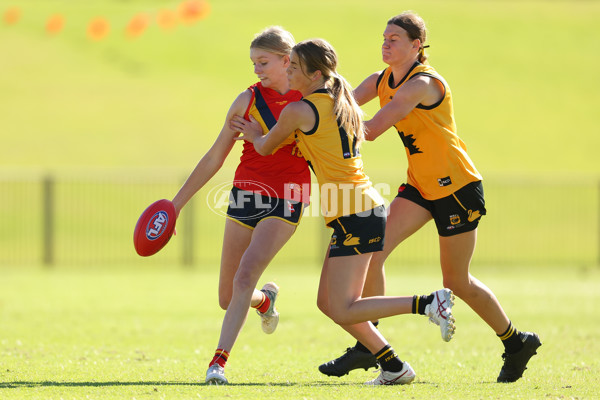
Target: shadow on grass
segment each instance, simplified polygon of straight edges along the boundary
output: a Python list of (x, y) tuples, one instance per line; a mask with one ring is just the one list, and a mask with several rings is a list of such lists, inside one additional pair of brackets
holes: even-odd
[[(74, 382), (42, 381), (37, 382), (31, 381), (16, 381), (12, 382), (0, 382), (0, 389), (15, 389), (43, 387), (100, 387), (123, 386), (215, 386), (200, 382), (179, 382), (157, 381), (140, 381), (136, 382), (120, 381), (94, 382), (90, 381)], [(254, 386), (273, 387), (299, 387), (308, 386), (312, 387), (319, 386), (363, 386), (363, 383), (351, 382), (333, 382), (317, 381), (315, 382), (292, 382), (270, 383), (230, 383), (226, 386), (239, 387), (250, 387)]]

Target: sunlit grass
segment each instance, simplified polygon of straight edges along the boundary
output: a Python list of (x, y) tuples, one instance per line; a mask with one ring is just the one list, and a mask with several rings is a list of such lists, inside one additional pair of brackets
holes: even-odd
[[(233, 350), (227, 368), (230, 387), (215, 388), (203, 386), (204, 374), (217, 342), (223, 314), (216, 302), (217, 271), (186, 270), (170, 267), (156, 267), (146, 270), (128, 267), (88, 270), (67, 268), (24, 272), (10, 268), (3, 270), (3, 290), (0, 294), (0, 362), (3, 367), (0, 391), (1, 398), (123, 398), (257, 398), (363, 398), (385, 394), (424, 398), (591, 398), (600, 381), (599, 344), (594, 338), (600, 326), (597, 320), (589, 317), (600, 299), (596, 289), (600, 281), (598, 270), (573, 270), (567, 275), (563, 269), (548, 268), (543, 274), (524, 268), (477, 268), (473, 273), (494, 290), (517, 328), (539, 332), (543, 344), (521, 381), (508, 385), (494, 383), (501, 364), (502, 347), (492, 331), (459, 299), (456, 304), (457, 334), (450, 343), (441, 342), (437, 327), (418, 316), (400, 316), (383, 320), (380, 329), (403, 359), (410, 362), (419, 376), (413, 385), (375, 389), (362, 386), (375, 375), (361, 370), (341, 378), (328, 378), (318, 372), (317, 365), (338, 355), (354, 341), (316, 309), (315, 300), (319, 272), (317, 266), (279, 265), (267, 270), (262, 280), (276, 279), (282, 289), (278, 307), (282, 315), (278, 329), (271, 337), (262, 334), (258, 318), (252, 312)], [(436, 268), (402, 269), (391, 267), (388, 271), (388, 293), (398, 295), (427, 293), (437, 288), (440, 278)]]

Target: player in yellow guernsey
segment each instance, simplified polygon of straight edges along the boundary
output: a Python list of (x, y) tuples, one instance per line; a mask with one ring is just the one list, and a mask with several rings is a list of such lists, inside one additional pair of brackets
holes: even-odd
[[(389, 206), (384, 251), (373, 254), (362, 297), (381, 296), (385, 291), (384, 261), (397, 246), (431, 220), (435, 221), (439, 236), (441, 266), (444, 284), (469, 305), (496, 333), (504, 345), (503, 364), (497, 382), (514, 382), (522, 376), (528, 362), (541, 344), (539, 337), (532, 332), (520, 332), (514, 327), (491, 290), (469, 273), (470, 263), (475, 248), (479, 219), (486, 214), (481, 176), (467, 154), (465, 145), (457, 134), (450, 88), (446, 82), (427, 62), (425, 52), (426, 31), (424, 21), (413, 12), (405, 12), (390, 19), (383, 34), (382, 59), (388, 66), (385, 70), (372, 74), (355, 89), (354, 94), (359, 105), (379, 97), (381, 109), (366, 123), (366, 140), (374, 140), (391, 127), (395, 127), (403, 143), (408, 160), (407, 184), (401, 185), (397, 196)], [(326, 375), (340, 376), (353, 369), (375, 366), (375, 359), (366, 351), (364, 344), (359, 342), (342, 356), (318, 367)]]
[(315, 116), (319, 116), (314, 128), (305, 132), (300, 131), (296, 132), (297, 144), (302, 154), (310, 163), (320, 185), (321, 191), (321, 209), (327, 225), (340, 217), (370, 210), (383, 204), (383, 200), (363, 170), (363, 164), (359, 151), (359, 140), (354, 134), (349, 134), (338, 125), (333, 113), (333, 100), (330, 91), (326, 89), (319, 89), (303, 97), (303, 101), (311, 107)]
[[(456, 133), (452, 99), (450, 88), (431, 66), (416, 61), (400, 82), (396, 82), (392, 68), (387, 68), (378, 76), (377, 93), (382, 109), (393, 100), (396, 93), (403, 84), (414, 78), (423, 77), (429, 78), (429, 84), (434, 85), (434, 91), (441, 90), (441, 99), (430, 105), (419, 104), (401, 120), (397, 121), (394, 125), (404, 145), (409, 164), (407, 175), (408, 184), (416, 188), (425, 200), (435, 200), (449, 196), (457, 190), (472, 182), (481, 181), (481, 176), (466, 152), (466, 146)], [(451, 224), (442, 228), (441, 235), (448, 236), (444, 230), (452, 232), (460, 227)], [(375, 139), (374, 131), (369, 139)]]
[(252, 142), (258, 153), (268, 155), (291, 134), (296, 136), (299, 148), (312, 167), (320, 185), (323, 210), (326, 224), (334, 229), (322, 271), (317, 303), (320, 309), (335, 322), (363, 343), (377, 360), (382, 369), (381, 375), (366, 384), (407, 384), (414, 380), (416, 374), (408, 363), (400, 360), (392, 348), (370, 321), (411, 312), (415, 302), (427, 305), (430, 314), (442, 327), (442, 335), (449, 341), (454, 331), (451, 290), (443, 289), (425, 296), (361, 298), (365, 278), (371, 257), (383, 249), (386, 216), (382, 200), (365, 174), (358, 147), (364, 137), (360, 110), (352, 95), (350, 85), (336, 72), (337, 56), (330, 44), (320, 38), (299, 43), (292, 50), (288, 76), (290, 87), (302, 93), (304, 100), (286, 105), (274, 127), (265, 135), (257, 122), (236, 116), (231, 122), (232, 128), (244, 133), (239, 138)]

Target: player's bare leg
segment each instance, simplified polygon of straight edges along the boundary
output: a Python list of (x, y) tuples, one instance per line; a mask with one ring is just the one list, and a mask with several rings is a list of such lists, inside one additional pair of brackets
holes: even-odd
[(477, 229), (449, 237), (439, 237), (441, 266), (444, 286), (451, 289), (453, 293), (467, 303), (497, 334), (502, 333), (509, 324), (509, 320), (493, 292), (487, 286), (470, 274), (469, 269), (471, 260), (475, 247), (477, 235)]
[(253, 230), (229, 219), (226, 219), (222, 249), (219, 282), (219, 305), (225, 311), (229, 305), (232, 296), (233, 288), (233, 281), (243, 255), (249, 245), (252, 238)]
[[(389, 206), (386, 227), (384, 249), (380, 252), (373, 253), (367, 273), (361, 297), (384, 296), (386, 291), (386, 286), (384, 262), (395, 248), (403, 241), (417, 231), (431, 219), (431, 215), (427, 210), (413, 202), (402, 198), (395, 198)], [(358, 340), (355, 345), (347, 348), (344, 354), (337, 358), (320, 365), (318, 370), (329, 376), (342, 376), (355, 369), (367, 369), (377, 366), (375, 356)], [(350, 326), (347, 330), (352, 336), (356, 337)], [(326, 308), (326, 304), (318, 307)], [(371, 321), (376, 325), (379, 321)], [(321, 283), (320, 288), (325, 286)], [(326, 298), (322, 300), (326, 303)]]
[(231, 302), (224, 317), (219, 343), (219, 349), (224, 349), (229, 352), (233, 346), (248, 314), (248, 310), (253, 300), (257, 301), (254, 296), (257, 291), (259, 297), (263, 297), (255, 287), (260, 277), (272, 259), (291, 237), (297, 227), (277, 219), (265, 219), (258, 224), (253, 233), (251, 241), (241, 260), (240, 265), (233, 280), (233, 290)]
[(466, 303), (490, 326), (501, 340), (505, 348), (505, 352), (502, 356), (504, 363), (497, 380), (501, 382), (514, 382), (522, 376), (531, 357), (537, 353), (537, 348), (541, 346), (541, 342), (537, 334), (530, 332), (520, 332), (513, 326), (493, 292), (485, 285), (469, 273), (469, 268), (477, 237), (477, 229), (472, 231), (449, 237), (440, 237), (440, 254), (444, 284)]
[(358, 255), (327, 258), (324, 263), (321, 283), (327, 286), (325, 290), (319, 289), (320, 296), (328, 295), (327, 304), (323, 307), (331, 319), (352, 334), (361, 342), (376, 359), (381, 368), (381, 373), (377, 378), (366, 383), (370, 385), (409, 384), (415, 379), (415, 374), (409, 364), (401, 360), (379, 331), (368, 321), (398, 314), (410, 313), (413, 302), (413, 297), (385, 297), (381, 296), (366, 298), (361, 297), (372, 253)]

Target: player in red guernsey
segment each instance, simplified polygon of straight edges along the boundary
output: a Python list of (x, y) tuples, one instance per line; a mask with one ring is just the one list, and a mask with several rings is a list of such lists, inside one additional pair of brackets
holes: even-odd
[[(256, 289), (257, 283), (268, 264), (294, 233), (310, 195), (310, 174), (307, 163), (295, 146), (293, 139), (289, 139), (268, 156), (264, 157), (256, 153), (252, 144), (245, 143), (239, 166), (236, 171), (231, 192), (222, 249), (219, 284), (219, 304), (226, 311), (216, 352), (209, 365), (205, 382), (213, 384), (227, 384), (224, 369), (230, 352), (245, 321), (249, 307), (255, 308), (260, 316), (264, 333), (273, 333), (280, 317), (274, 305), (279, 289), (273, 281), (265, 284), (261, 290)], [(295, 43), (291, 34), (279, 27), (271, 27), (258, 34), (251, 43), (250, 54), (255, 73), (260, 81), (243, 92), (235, 99), (228, 112), (220, 134), (173, 199), (177, 215), (185, 205), (214, 175), (220, 168), (233, 147), (238, 133), (230, 128), (228, 122), (234, 115), (244, 115), (259, 122), (266, 133), (276, 122), (281, 111), (287, 104), (301, 99), (301, 93), (289, 90), (286, 70), (290, 60), (289, 54)]]
[[(278, 198), (300, 201), (306, 204), (309, 202), (309, 190), (310, 176), (305, 160), (298, 151), (294, 138), (290, 137), (271, 155), (264, 157), (257, 153), (251, 143), (244, 141), (242, 155), (234, 179), (234, 186), (240, 189)], [(259, 122), (266, 132), (278, 118), (284, 107), (291, 102), (299, 101), (302, 97), (299, 91), (291, 90), (283, 95), (259, 82), (249, 88), (252, 92), (252, 98), (244, 115), (247, 120), (251, 114)], [(261, 109), (267, 105), (272, 114), (273, 119), (267, 123), (270, 116), (261, 114)], [(265, 185), (274, 192), (269, 193)]]

